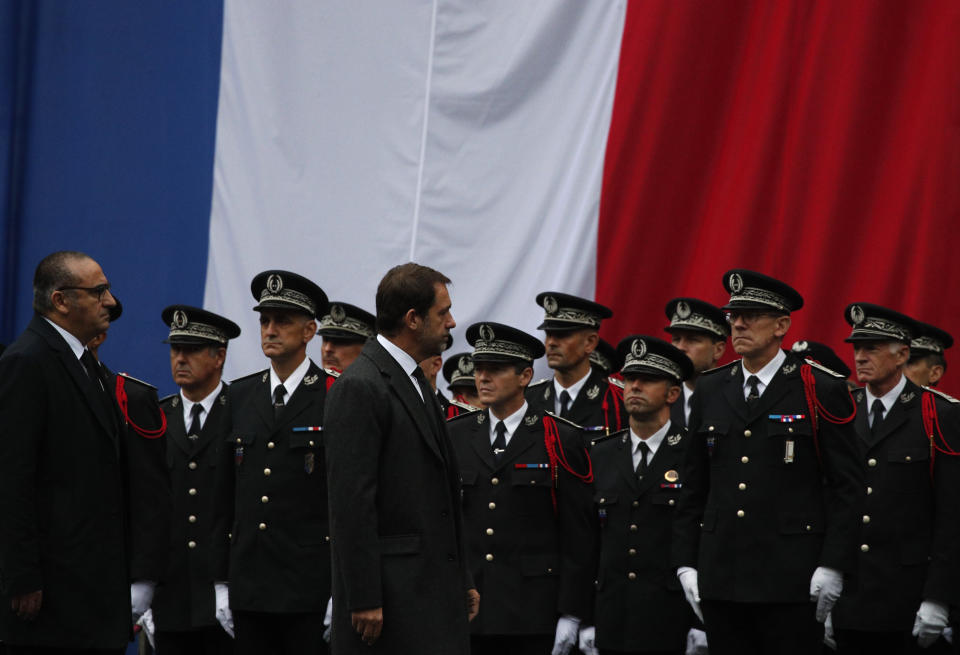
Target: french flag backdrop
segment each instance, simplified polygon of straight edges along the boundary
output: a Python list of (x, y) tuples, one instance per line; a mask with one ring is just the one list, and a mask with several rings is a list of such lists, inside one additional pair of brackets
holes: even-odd
[[(960, 202), (960, 5), (952, 0), (806, 0), (698, 2), (693, 0), (442, 0), (286, 2), (221, 1), (74, 2), (13, 0), (0, 9), (0, 126), (0, 188), (4, 192), (0, 342), (13, 340), (30, 318), (30, 279), (39, 257), (58, 248), (84, 249), (100, 261), (126, 308), (101, 353), (108, 364), (172, 391), (160, 309), (173, 302), (201, 305), (231, 317), (244, 329), (228, 354), (228, 378), (265, 367), (248, 281), (260, 270), (283, 267), (314, 279), (331, 297), (373, 310), (375, 285), (389, 266), (413, 259), (451, 276), (456, 350), (466, 349), (465, 326), (484, 318), (534, 331), (541, 315), (533, 296), (546, 289), (594, 297), (616, 311), (601, 333), (613, 342), (630, 333), (662, 334), (665, 301), (681, 293), (723, 304), (721, 274), (739, 265), (760, 270), (792, 283), (807, 298), (787, 338), (825, 341), (851, 361), (841, 309), (854, 299), (888, 305), (960, 335), (960, 301), (951, 284), (960, 277), (956, 248)], [(960, 391), (960, 363), (942, 387)], [(309, 351), (319, 361), (319, 338)]]

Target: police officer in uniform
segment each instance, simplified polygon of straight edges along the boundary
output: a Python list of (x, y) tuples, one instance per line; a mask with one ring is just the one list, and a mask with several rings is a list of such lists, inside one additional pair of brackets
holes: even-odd
[(365, 310), (345, 302), (331, 301), (327, 312), (320, 318), (318, 334), (323, 340), (321, 352), (323, 368), (341, 373), (358, 357), (367, 339), (375, 337), (375, 317)]
[(808, 340), (796, 340), (791, 347), (792, 352), (803, 358), (812, 360), (831, 370), (843, 375), (845, 378), (849, 378), (852, 372), (845, 362), (828, 346), (822, 343)]
[(295, 273), (273, 269), (256, 275), (250, 286), (259, 311), (262, 352), (272, 361), (269, 368), (231, 383), (227, 430), (218, 465), (212, 560), (218, 620), (228, 625), (235, 620), (237, 654), (326, 652), (322, 625), (330, 594), (330, 562), (327, 488), (322, 433), (327, 374), (306, 356), (306, 347), (317, 331), (315, 318), (327, 311), (327, 296), (315, 283)]
[(916, 322), (917, 328), (917, 334), (910, 342), (910, 359), (905, 368), (905, 374), (913, 383), (922, 386), (936, 387), (948, 368), (944, 351), (953, 346), (953, 337), (945, 331), (927, 323)]
[(682, 477), (684, 481), (674, 526), (673, 557), (686, 598), (704, 620), (712, 654), (819, 653), (824, 633), (822, 624), (843, 587), (844, 578), (853, 572), (862, 507), (863, 482), (852, 421), (854, 409), (842, 377), (780, 348), (790, 325), (790, 313), (802, 307), (802, 297), (787, 284), (762, 274), (740, 269), (727, 271), (722, 280), (731, 297), (724, 310), (728, 311), (733, 348), (743, 358), (700, 376), (687, 429), (690, 439)]
[(611, 392), (611, 384), (604, 374), (595, 370), (589, 357), (597, 348), (599, 341), (598, 331), (603, 319), (613, 316), (610, 309), (595, 302), (567, 294), (552, 292), (542, 292), (535, 299), (545, 310), (544, 320), (538, 328), (546, 333), (544, 342), (548, 364), (554, 371), (554, 377), (539, 381), (527, 387), (526, 396), (531, 406), (541, 411), (548, 411), (586, 428), (588, 432), (604, 434), (621, 429), (626, 423), (626, 414), (614, 388)]
[(723, 356), (730, 330), (722, 311), (713, 305), (698, 299), (681, 297), (670, 300), (665, 307), (665, 313), (670, 323), (665, 329), (671, 336), (671, 342), (688, 356), (694, 365), (694, 372), (682, 385), (682, 399), (671, 406), (671, 419), (675, 426), (686, 426), (689, 419), (692, 397), (699, 374), (715, 367), (717, 363)]
[(166, 655), (195, 655), (232, 653), (232, 638), (215, 619), (215, 598), (209, 575), (215, 469), (222, 459), (218, 456), (226, 436), (224, 431), (228, 410), (227, 385), (221, 381), (228, 342), (240, 335), (240, 328), (230, 320), (208, 311), (185, 305), (171, 305), (162, 311), (161, 318), (169, 328), (171, 374), (180, 391), (159, 401), (167, 422), (167, 464), (172, 481), (174, 506), (172, 528), (168, 536), (169, 550), (166, 572), (156, 592), (152, 609), (158, 650)]
[(447, 390), (452, 394), (446, 411), (448, 419), (467, 411), (473, 411), (481, 407), (477, 392), (474, 375), (474, 365), (470, 353), (465, 352), (449, 356), (442, 369), (443, 375), (448, 384)]
[(960, 541), (960, 459), (955, 454), (960, 445), (960, 418), (956, 401), (914, 385), (903, 373), (916, 327), (913, 319), (889, 309), (864, 302), (847, 306), (844, 316), (853, 329), (847, 341), (853, 344), (857, 378), (866, 387), (854, 393), (858, 409), (854, 426), (866, 484), (860, 489), (864, 505), (857, 550), (859, 585), (843, 595), (833, 611), (833, 622), (839, 653), (914, 653), (935, 643), (948, 622), (948, 608), (960, 600), (957, 579), (957, 545)]
[(683, 399), (682, 383), (695, 370), (685, 353), (658, 338), (634, 335), (621, 341), (618, 348), (623, 357), (624, 401), (629, 417), (629, 428), (600, 439), (591, 450), (595, 480), (595, 503), (599, 524), (600, 546), (595, 612), (596, 627), (581, 631), (581, 650), (589, 650), (592, 631), (600, 654), (655, 653), (678, 655), (684, 653), (688, 633), (696, 618), (685, 600), (670, 560), (671, 527), (675, 508), (683, 482), (680, 473), (688, 440), (682, 427), (674, 425), (670, 417), (671, 406)]
[(543, 355), (544, 347), (536, 338), (511, 327), (495, 323), (477, 323), (467, 329), (467, 340), (472, 346), (476, 380), (480, 398), (489, 408), (450, 419), (448, 426), (463, 480), (464, 529), (468, 546), (467, 560), (483, 602), (472, 627), (471, 650), (474, 655), (523, 653), (564, 654), (576, 649), (579, 625), (591, 621), (595, 549), (590, 464), (577, 427), (534, 408), (525, 400), (523, 391), (533, 375), (533, 361)]

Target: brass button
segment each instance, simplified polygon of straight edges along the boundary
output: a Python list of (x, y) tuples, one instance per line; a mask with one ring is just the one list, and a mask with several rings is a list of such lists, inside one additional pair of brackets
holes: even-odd
[(635, 507), (639, 507), (639, 501), (635, 500), (632, 502), (632, 506)]
[(191, 523), (196, 523), (197, 521), (197, 517), (194, 515), (189, 515), (188, 518), (188, 522)]
[(196, 496), (197, 494), (198, 493), (196, 488), (191, 488), (188, 490), (188, 494), (191, 496)]
[(746, 484), (741, 482), (741, 483), (738, 484), (738, 489), (742, 491), (742, 490), (746, 490), (747, 486)]
[(632, 580), (636, 580), (637, 576), (635, 572), (629, 572), (628, 575), (628, 579), (632, 581)]
[(236, 443), (240, 444), (242, 443), (242, 439), (239, 437), (237, 438), (236, 439)]
[(495, 486), (499, 484), (500, 481), (499, 478), (495, 477), (494, 476), (491, 480), (491, 484)]
[(866, 524), (870, 523), (871, 519), (872, 518), (868, 515), (863, 515), (862, 520), (863, 524)]
[(907, 455), (906, 457), (905, 455), (905, 461), (908, 462), (912, 461), (912, 460), (911, 456)]
[(867, 464), (870, 467), (874, 467), (877, 465), (877, 461), (875, 458), (872, 458), (868, 459)]
[(873, 491), (872, 487), (868, 486), (866, 490), (867, 495), (871, 495), (873, 492)]
[(485, 555), (485, 557), (486, 561), (490, 562), (494, 560), (494, 555), (489, 553)]
[(743, 518), (745, 515), (744, 509), (743, 511), (742, 509), (737, 511), (737, 517), (739, 518)]
[(311, 439), (308, 443), (308, 444), (310, 447), (314, 447), (315, 446), (315, 442), (312, 440)]
[(263, 503), (265, 504), (269, 502), (269, 497), (265, 495), (261, 497), (261, 503)]
[(812, 526), (808, 524), (808, 525), (805, 526), (806, 531), (810, 531), (812, 530)]
[(491, 528), (487, 528), (485, 532), (487, 536), (493, 536), (494, 534), (494, 530)]
[(869, 552), (870, 548), (868, 544), (862, 544), (860, 548), (861, 552), (865, 553)]
[(488, 508), (491, 510), (495, 510), (496, 508), (496, 504), (495, 502), (491, 502), (488, 504)]
[(604, 498), (600, 498), (600, 501), (599, 501), (601, 504), (604, 503), (606, 499)]
[(325, 536), (325, 542), (328, 543), (330, 542), (330, 536)]
[(749, 429), (745, 429), (743, 435), (748, 438), (752, 436), (752, 431)]
[(675, 499), (669, 499), (668, 504), (668, 505), (673, 506), (677, 503), (676, 502)]
[(636, 532), (638, 531), (638, 527), (636, 524), (632, 524), (629, 526), (629, 530), (632, 532)]
[(197, 464), (195, 461), (191, 461), (190, 463), (189, 461), (188, 468), (191, 470), (196, 470), (197, 468)]
[(259, 527), (259, 530), (264, 531), (267, 529), (267, 525), (264, 523), (260, 523), (258, 527)]
[(789, 433), (793, 433), (794, 431), (792, 427), (788, 427), (788, 431)]
[(628, 555), (633, 556), (634, 556), (637, 554), (637, 550), (634, 548), (630, 548), (628, 551)]
[(263, 472), (265, 476), (270, 476), (272, 472), (270, 468), (265, 468)]
[(536, 485), (536, 481), (534, 480), (530, 480), (530, 485)]
[(743, 456), (741, 457), (741, 461), (744, 465), (745, 464), (749, 463), (749, 457), (747, 456)]
[(712, 425), (708, 427), (708, 431), (714, 431), (715, 427)]
[(267, 448), (270, 449), (274, 449), (275, 447), (275, 443), (271, 441), (267, 443)]
[(192, 549), (196, 548), (196, 542), (192, 540), (189, 540), (187, 546), (189, 547), (188, 548)]

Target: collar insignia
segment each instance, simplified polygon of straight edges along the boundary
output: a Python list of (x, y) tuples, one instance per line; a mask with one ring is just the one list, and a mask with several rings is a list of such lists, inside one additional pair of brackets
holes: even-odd
[(525, 425), (531, 427), (535, 425), (540, 418), (536, 415), (529, 415), (524, 420)]
[(176, 395), (171, 401), (171, 406), (175, 408), (179, 406), (180, 402), (179, 395)]
[(544, 400), (549, 400), (551, 393), (551, 387), (547, 386), (544, 391), (544, 392), (543, 396)]
[(486, 418), (486, 412), (482, 412), (477, 415), (477, 423), (479, 424), (483, 424)]
[(587, 398), (591, 400), (595, 400), (599, 395), (600, 389), (598, 385), (595, 385), (586, 391)]
[(906, 404), (913, 400), (915, 396), (914, 391), (909, 393), (903, 393), (900, 397), (901, 403)]
[(857, 392), (855, 395), (855, 401), (859, 403), (864, 401), (864, 394), (861, 390), (861, 392)]
[(304, 385), (309, 386), (315, 384), (320, 377), (316, 374), (312, 375), (304, 376), (303, 381)]
[(783, 366), (783, 373), (786, 375), (792, 374), (796, 370), (797, 366), (796, 363), (790, 363)]
[(269, 375), (269, 371), (265, 371), (262, 375), (260, 380), (264, 383), (268, 382)]
[(221, 394), (218, 399), (220, 404), (225, 406), (227, 402), (227, 397), (225, 394)]
[(682, 435), (677, 434), (675, 435), (670, 435), (667, 437), (667, 441), (670, 446), (674, 446), (678, 444), (682, 439)]

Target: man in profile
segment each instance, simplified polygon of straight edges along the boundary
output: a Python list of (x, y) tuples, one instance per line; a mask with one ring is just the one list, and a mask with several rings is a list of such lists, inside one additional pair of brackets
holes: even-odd
[(331, 388), (327, 399), (324, 432), (328, 477), (333, 578), (332, 650), (338, 654), (369, 653), (373, 644), (377, 653), (432, 653), (440, 655), (469, 653), (468, 614), (474, 616), (480, 603), (468, 574), (462, 533), (458, 468), (437, 401), (418, 363), (443, 351), (455, 322), (450, 311), (449, 279), (438, 271), (412, 262), (392, 268), (381, 281), (376, 293), (377, 337), (367, 342), (360, 356)]

